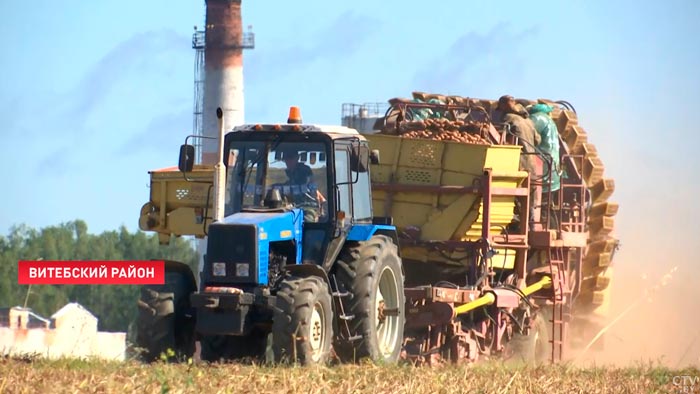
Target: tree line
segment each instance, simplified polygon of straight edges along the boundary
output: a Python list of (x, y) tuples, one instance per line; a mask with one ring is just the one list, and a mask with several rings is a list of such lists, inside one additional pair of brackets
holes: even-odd
[(131, 233), (123, 226), (117, 231), (106, 231), (100, 234), (90, 234), (86, 223), (80, 219), (54, 226), (46, 227), (38, 230), (24, 225), (12, 226), (7, 236), (0, 235), (0, 307), (23, 306), (25, 305), (36, 313), (47, 318), (67, 303), (76, 302), (82, 305), (98, 318), (99, 329), (103, 331), (115, 331), (130, 332), (137, 315), (137, 301), (140, 294), (140, 286), (114, 285), (34, 285), (30, 287), (26, 285), (18, 285), (18, 260), (139, 260), (160, 259), (182, 261), (197, 270), (197, 255), (190, 240), (179, 238), (173, 238), (169, 245), (159, 245), (156, 234), (149, 234), (139, 231)]

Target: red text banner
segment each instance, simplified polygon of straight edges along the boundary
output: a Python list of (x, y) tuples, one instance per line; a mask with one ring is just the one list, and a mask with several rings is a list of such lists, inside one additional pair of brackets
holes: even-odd
[(23, 285), (44, 284), (67, 285), (131, 285), (164, 284), (164, 261), (18, 261), (18, 284)]

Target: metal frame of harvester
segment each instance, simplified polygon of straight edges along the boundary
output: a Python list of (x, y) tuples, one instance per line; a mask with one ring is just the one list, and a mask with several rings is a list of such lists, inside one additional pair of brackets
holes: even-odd
[[(459, 250), (473, 259), (468, 263), (473, 269), (480, 267), (482, 271), (476, 275), (483, 280), (479, 284), (456, 289), (436, 286), (413, 287), (405, 289), (407, 302), (406, 335), (419, 335), (407, 341), (406, 356), (417, 362), (432, 364), (441, 359), (475, 361), (479, 354), (488, 355), (506, 352), (506, 343), (518, 335), (527, 334), (543, 327), (534, 324), (535, 310), (545, 308), (549, 326), (546, 335), (546, 342), (551, 345), (550, 360), (554, 362), (564, 358), (567, 328), (572, 316), (572, 301), (581, 282), (581, 264), (587, 240), (586, 227), (586, 211), (589, 193), (578, 169), (582, 167), (582, 156), (564, 154), (561, 159), (566, 164), (568, 177), (562, 181), (561, 190), (552, 210), (546, 208), (531, 230), (528, 225), (517, 226), (517, 232), (494, 235), (491, 231), (491, 203), (494, 197), (514, 197), (522, 207), (530, 207), (530, 189), (541, 192), (543, 181), (526, 179), (516, 188), (503, 188), (494, 186), (492, 171), (488, 169), (469, 186), (412, 185), (393, 183), (372, 183), (373, 191), (400, 192), (418, 192), (436, 194), (476, 194), (483, 200), (481, 238), (476, 241), (420, 241), (407, 238), (400, 239), (400, 245), (410, 244), (446, 254)], [(411, 120), (411, 110), (427, 109), (437, 113), (449, 114), (453, 119), (475, 117), (489, 121), (488, 113), (483, 107), (472, 105), (423, 103), (396, 101), (388, 110), (383, 121), (392, 118), (400, 120), (392, 127), (400, 128), (401, 122)], [(495, 271), (489, 269), (488, 261), (497, 248), (516, 251), (514, 274), (519, 283), (505, 283), (497, 280)], [(517, 144), (517, 139), (508, 133), (507, 125), (499, 125), (500, 131), (494, 132), (496, 128), (482, 128), (480, 135), (495, 144)], [(528, 272), (528, 254), (545, 253), (547, 264)], [(486, 318), (464, 331), (463, 318), (482, 309)], [(541, 354), (529, 354), (529, 361), (542, 361), (541, 346), (534, 337), (530, 345)], [(520, 212), (520, 223), (529, 223), (529, 209), (522, 208)], [(534, 308), (518, 316), (512, 312), (523, 306)], [(551, 168), (551, 158), (542, 157), (541, 163)], [(545, 201), (552, 201), (552, 192), (545, 192)]]

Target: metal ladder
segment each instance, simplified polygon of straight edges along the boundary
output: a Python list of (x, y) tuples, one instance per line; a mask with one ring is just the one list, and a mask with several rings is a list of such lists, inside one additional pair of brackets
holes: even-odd
[[(567, 334), (568, 323), (572, 320), (571, 305), (572, 290), (566, 280), (571, 262), (570, 249), (559, 246), (554, 246), (549, 248), (549, 262), (553, 288), (551, 325), (552, 323), (552, 337), (550, 341), (552, 345), (551, 361), (554, 363), (563, 359)], [(563, 231), (574, 232), (586, 232), (586, 216), (585, 207), (587, 199), (585, 185), (581, 183), (568, 184), (562, 181), (558, 196), (556, 217), (558, 222), (557, 229), (560, 235)]]
[(339, 289), (337, 281), (335, 275), (331, 275), (331, 276), (335, 290), (332, 290), (332, 294), (334, 301), (339, 312), (337, 316), (343, 323), (343, 327), (345, 331), (341, 336), (348, 342), (353, 342), (361, 339), (364, 337), (361, 335), (352, 335), (348, 322), (354, 319), (356, 317), (352, 314), (346, 314), (344, 308), (343, 298), (351, 297), (350, 293), (346, 291), (342, 292)]
[(549, 264), (552, 275), (552, 289), (553, 293), (552, 302), (552, 313), (550, 321), (552, 325), (552, 336), (550, 340), (552, 347), (551, 361), (554, 363), (562, 360), (564, 353), (567, 325), (570, 320), (570, 311), (567, 305), (567, 298), (570, 292), (566, 280), (566, 271), (565, 252), (563, 247), (551, 247), (549, 250)]

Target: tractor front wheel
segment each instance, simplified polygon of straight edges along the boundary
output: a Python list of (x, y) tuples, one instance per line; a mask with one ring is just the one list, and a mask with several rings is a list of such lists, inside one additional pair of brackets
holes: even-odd
[(289, 277), (282, 282), (277, 293), (273, 319), (272, 334), (272, 346), (276, 362), (298, 362), (303, 365), (327, 363), (329, 359), (333, 335), (333, 316), (330, 291), (325, 281), (317, 277)]

